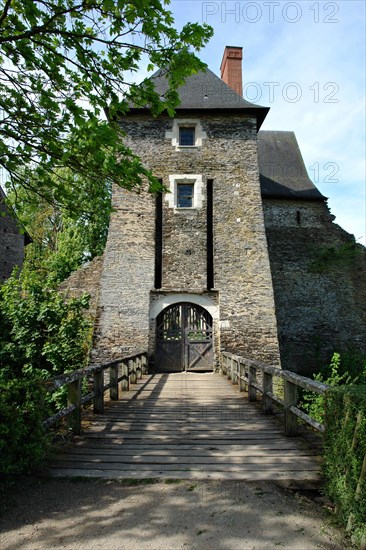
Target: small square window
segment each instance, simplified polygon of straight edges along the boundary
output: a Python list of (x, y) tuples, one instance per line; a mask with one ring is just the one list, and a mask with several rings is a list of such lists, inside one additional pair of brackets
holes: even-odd
[(179, 127), (179, 145), (182, 146), (194, 146), (195, 144), (195, 127), (191, 127), (181, 126), (183, 127)]
[(184, 184), (178, 183), (177, 186), (177, 207), (180, 208), (189, 208), (193, 207), (193, 200), (194, 184)]

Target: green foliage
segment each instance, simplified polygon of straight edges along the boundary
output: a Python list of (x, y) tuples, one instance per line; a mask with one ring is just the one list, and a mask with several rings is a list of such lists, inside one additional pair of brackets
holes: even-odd
[(366, 541), (366, 407), (366, 386), (354, 386), (333, 388), (327, 393), (325, 405), (325, 419), (327, 427), (324, 442), (324, 470), (327, 494), (335, 503), (338, 517), (351, 533), (354, 543), (359, 544)]
[[(166, 110), (171, 116), (179, 101), (177, 90), (187, 76), (206, 67), (193, 53), (202, 49), (212, 35), (212, 29), (205, 24), (187, 23), (179, 33), (173, 26), (174, 21), (170, 12), (164, 8), (165, 0), (91, 0), (80, 2), (73, 0), (45, 0), (38, 2), (31, 0), (13, 0), (4, 2), (0, 10), (0, 110), (2, 114), (0, 129), (0, 165), (8, 172), (11, 182), (36, 191), (47, 199), (52, 189), (52, 198), (62, 202), (70, 199), (69, 191), (71, 178), (65, 186), (65, 177), (58, 172), (58, 168), (67, 168), (72, 176), (77, 175), (73, 197), (78, 195), (77, 185), (81, 178), (98, 183), (109, 180), (129, 189), (140, 187), (144, 177), (148, 178), (151, 190), (160, 189), (160, 184), (121, 140), (122, 131), (116, 121), (118, 115), (127, 112), (132, 102), (138, 106), (148, 106), (154, 116)], [(159, 67), (168, 75), (169, 89), (161, 98), (148, 78), (138, 85), (132, 78), (142, 65), (150, 72)]]
[(346, 375), (344, 379), (350, 378), (350, 384), (365, 385), (366, 383), (366, 356), (354, 349), (350, 349), (342, 353), (341, 359), (339, 363), (338, 371), (341, 376)]
[(7, 476), (26, 472), (39, 465), (47, 450), (47, 439), (42, 426), (42, 421), (53, 412), (65, 405), (64, 392), (55, 393), (51, 396), (42, 391), (42, 380), (54, 375), (80, 368), (86, 365), (91, 336), (90, 322), (84, 316), (84, 311), (88, 306), (88, 296), (67, 300), (53, 288), (44, 285), (44, 280), (35, 273), (25, 273), (18, 278), (15, 273), (0, 287), (0, 463), (0, 474)]
[[(314, 380), (327, 384), (332, 387), (342, 385), (349, 385), (357, 382), (357, 377), (352, 377), (346, 369), (342, 366), (343, 362), (339, 353), (334, 353), (331, 360), (330, 365), (325, 367), (322, 371), (314, 376)], [(325, 402), (325, 396), (308, 391), (302, 391), (301, 407), (313, 418), (318, 422), (323, 423), (324, 421), (325, 410), (324, 406)], [(366, 359), (365, 362), (365, 366), (364, 375), (366, 375)]]
[(334, 247), (326, 247), (318, 249), (314, 251), (314, 259), (310, 264), (308, 268), (310, 272), (322, 274), (322, 273), (328, 272), (333, 269), (337, 269), (354, 265), (355, 260), (359, 257), (362, 247), (353, 240), (353, 241)]
[(330, 388), (323, 397), (312, 392), (303, 392), (301, 406), (317, 421), (325, 424), (326, 428), (324, 439), (324, 466), (325, 490), (336, 506), (338, 516), (344, 526), (352, 532), (353, 541), (358, 545), (363, 538), (366, 540), (366, 430), (366, 357), (354, 351), (350, 351), (340, 356), (339, 352), (333, 355), (330, 365), (323, 368), (321, 372), (314, 376), (316, 380), (328, 384)]
[[(18, 185), (13, 190), (7, 197), (7, 201), (16, 215), (18, 220), (32, 238), (32, 243), (26, 247), (26, 259), (23, 270), (30, 274), (36, 271), (49, 283), (57, 284), (64, 280), (71, 272), (77, 269), (84, 263), (103, 253), (107, 237), (111, 207), (111, 185), (107, 182), (96, 187), (93, 182), (85, 181), (79, 181), (78, 185), (79, 193), (72, 201), (70, 205), (67, 201), (61, 209), (57, 204), (57, 200), (52, 199), (56, 193), (50, 192), (47, 200), (34, 191), (25, 189)], [(71, 198), (74, 191), (74, 184), (69, 190)], [(62, 170), (63, 175), (68, 171)]]
[(87, 344), (90, 331), (90, 324), (83, 313), (89, 302), (88, 296), (66, 300), (57, 290), (44, 286), (44, 281), (35, 275), (31, 278), (22, 276), (18, 278), (14, 275), (0, 287), (0, 369), (7, 372), (9, 377), (15, 378), (32, 375), (35, 371), (38, 377), (46, 378), (50, 376), (74, 370), (85, 365), (88, 348)]
[(48, 444), (48, 439), (42, 427), (42, 422), (45, 409), (43, 405), (44, 393), (36, 375), (31, 377), (15, 379), (7, 377), (1, 369), (0, 371), (0, 476), (6, 480), (17, 474), (27, 473), (38, 468), (41, 464), (47, 452)]

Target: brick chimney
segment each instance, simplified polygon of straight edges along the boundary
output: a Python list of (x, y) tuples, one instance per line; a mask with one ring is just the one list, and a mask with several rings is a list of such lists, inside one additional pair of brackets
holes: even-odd
[(237, 93), (242, 97), (242, 47), (226, 46), (224, 52), (220, 68), (221, 72), (221, 79)]

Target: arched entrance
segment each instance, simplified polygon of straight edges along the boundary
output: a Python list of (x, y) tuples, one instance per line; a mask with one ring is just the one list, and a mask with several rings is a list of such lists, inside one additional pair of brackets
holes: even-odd
[(181, 302), (168, 306), (156, 317), (156, 352), (155, 363), (157, 371), (162, 372), (200, 371), (213, 370), (213, 342), (212, 317), (204, 308), (199, 305), (187, 302)]

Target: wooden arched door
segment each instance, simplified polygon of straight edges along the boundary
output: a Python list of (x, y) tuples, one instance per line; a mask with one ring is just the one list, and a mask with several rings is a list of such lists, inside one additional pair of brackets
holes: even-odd
[(157, 318), (155, 367), (158, 372), (204, 371), (213, 370), (213, 342), (212, 317), (205, 309), (198, 305), (186, 302), (181, 302), (168, 307), (159, 314)]

